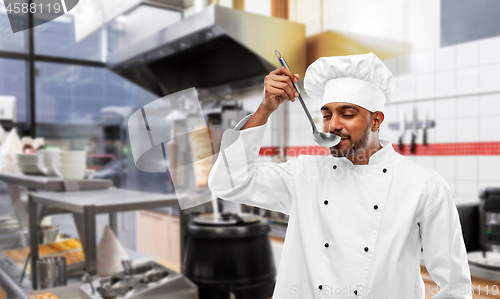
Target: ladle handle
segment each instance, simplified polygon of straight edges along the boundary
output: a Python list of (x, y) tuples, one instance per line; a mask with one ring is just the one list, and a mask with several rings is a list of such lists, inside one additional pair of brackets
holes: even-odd
[(298, 97), (301, 104), (308, 118), (313, 130), (313, 133), (316, 133), (317, 131), (317, 129), (315, 124), (303, 100), (300, 93), (299, 92), (299, 97)]
[[(313, 131), (313, 133), (317, 133), (317, 129), (312, 117), (306, 105), (301, 96), (300, 90), (296, 82), (292, 82), (299, 96), (298, 97), (299, 101), (301, 104), (312, 127)], [(286, 67), (287, 69), (291, 71), (285, 60), (277, 50), (276, 49), (275, 53), (281, 66)]]

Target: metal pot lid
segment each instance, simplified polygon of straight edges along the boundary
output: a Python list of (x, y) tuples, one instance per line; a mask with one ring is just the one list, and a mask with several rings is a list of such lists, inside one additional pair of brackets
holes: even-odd
[(225, 211), (215, 215), (213, 214), (199, 216), (193, 219), (193, 222), (200, 225), (223, 226), (245, 225), (260, 222), (259, 218), (255, 215), (246, 213), (232, 213), (228, 211)]

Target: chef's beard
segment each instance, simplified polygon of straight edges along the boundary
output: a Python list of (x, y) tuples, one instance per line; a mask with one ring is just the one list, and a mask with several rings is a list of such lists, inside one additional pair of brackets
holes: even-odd
[(354, 143), (351, 140), (351, 136), (347, 135), (343, 135), (335, 134), (349, 141), (349, 144), (344, 145), (344, 148), (340, 148), (340, 142), (337, 146), (330, 147), (331, 154), (335, 157), (346, 157), (353, 156), (359, 153), (368, 147), (370, 131), (371, 131), (371, 123), (366, 128), (361, 138), (358, 142)]

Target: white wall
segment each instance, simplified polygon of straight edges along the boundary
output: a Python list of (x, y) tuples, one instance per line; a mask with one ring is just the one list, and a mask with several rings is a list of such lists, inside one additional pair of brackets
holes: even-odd
[[(330, 30), (337, 32), (341, 32), (355, 36), (363, 36), (401, 43), (408, 45), (412, 52), (436, 49), (440, 44), (440, 0), (421, 0), (417, 1), (407, 0), (380, 0), (376, 1), (356, 0), (323, 0), (323, 31)], [(321, 0), (290, 0), (290, 20), (306, 23), (306, 36), (321, 33)]]
[(249, 0), (245, 1), (245, 11), (246, 11), (263, 15), (270, 16), (271, 16), (271, 0)]

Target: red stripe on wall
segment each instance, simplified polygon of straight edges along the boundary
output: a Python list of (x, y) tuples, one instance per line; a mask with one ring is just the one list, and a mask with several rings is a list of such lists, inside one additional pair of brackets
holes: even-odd
[[(445, 155), (500, 155), (500, 142), (468, 142), (464, 143), (439, 143), (426, 145), (418, 144), (415, 149), (415, 153), (410, 153), (410, 145), (403, 145), (402, 151), (400, 153), (404, 155), (438, 156)], [(292, 157), (296, 157), (300, 155), (329, 155), (330, 153), (328, 148), (317, 146), (295, 146), (285, 148), (286, 155)], [(260, 156), (274, 156), (279, 154), (278, 147), (261, 147), (260, 152)], [(394, 149), (399, 152), (397, 144), (393, 144)]]
[[(442, 143), (430, 144), (426, 146), (422, 145), (416, 145), (415, 152), (413, 155), (428, 155), (432, 156), (449, 155), (500, 155), (500, 142), (467, 142), (465, 143)], [(410, 145), (404, 145), (401, 154), (411, 155), (410, 150)], [(398, 151), (398, 144), (392, 144), (396, 151)]]
[[(318, 146), (296, 146), (294, 147), (286, 147), (285, 150), (287, 156), (312, 155), (329, 155), (331, 151), (327, 148)], [(274, 156), (279, 154), (278, 147), (261, 147), (260, 152), (260, 156)]]

